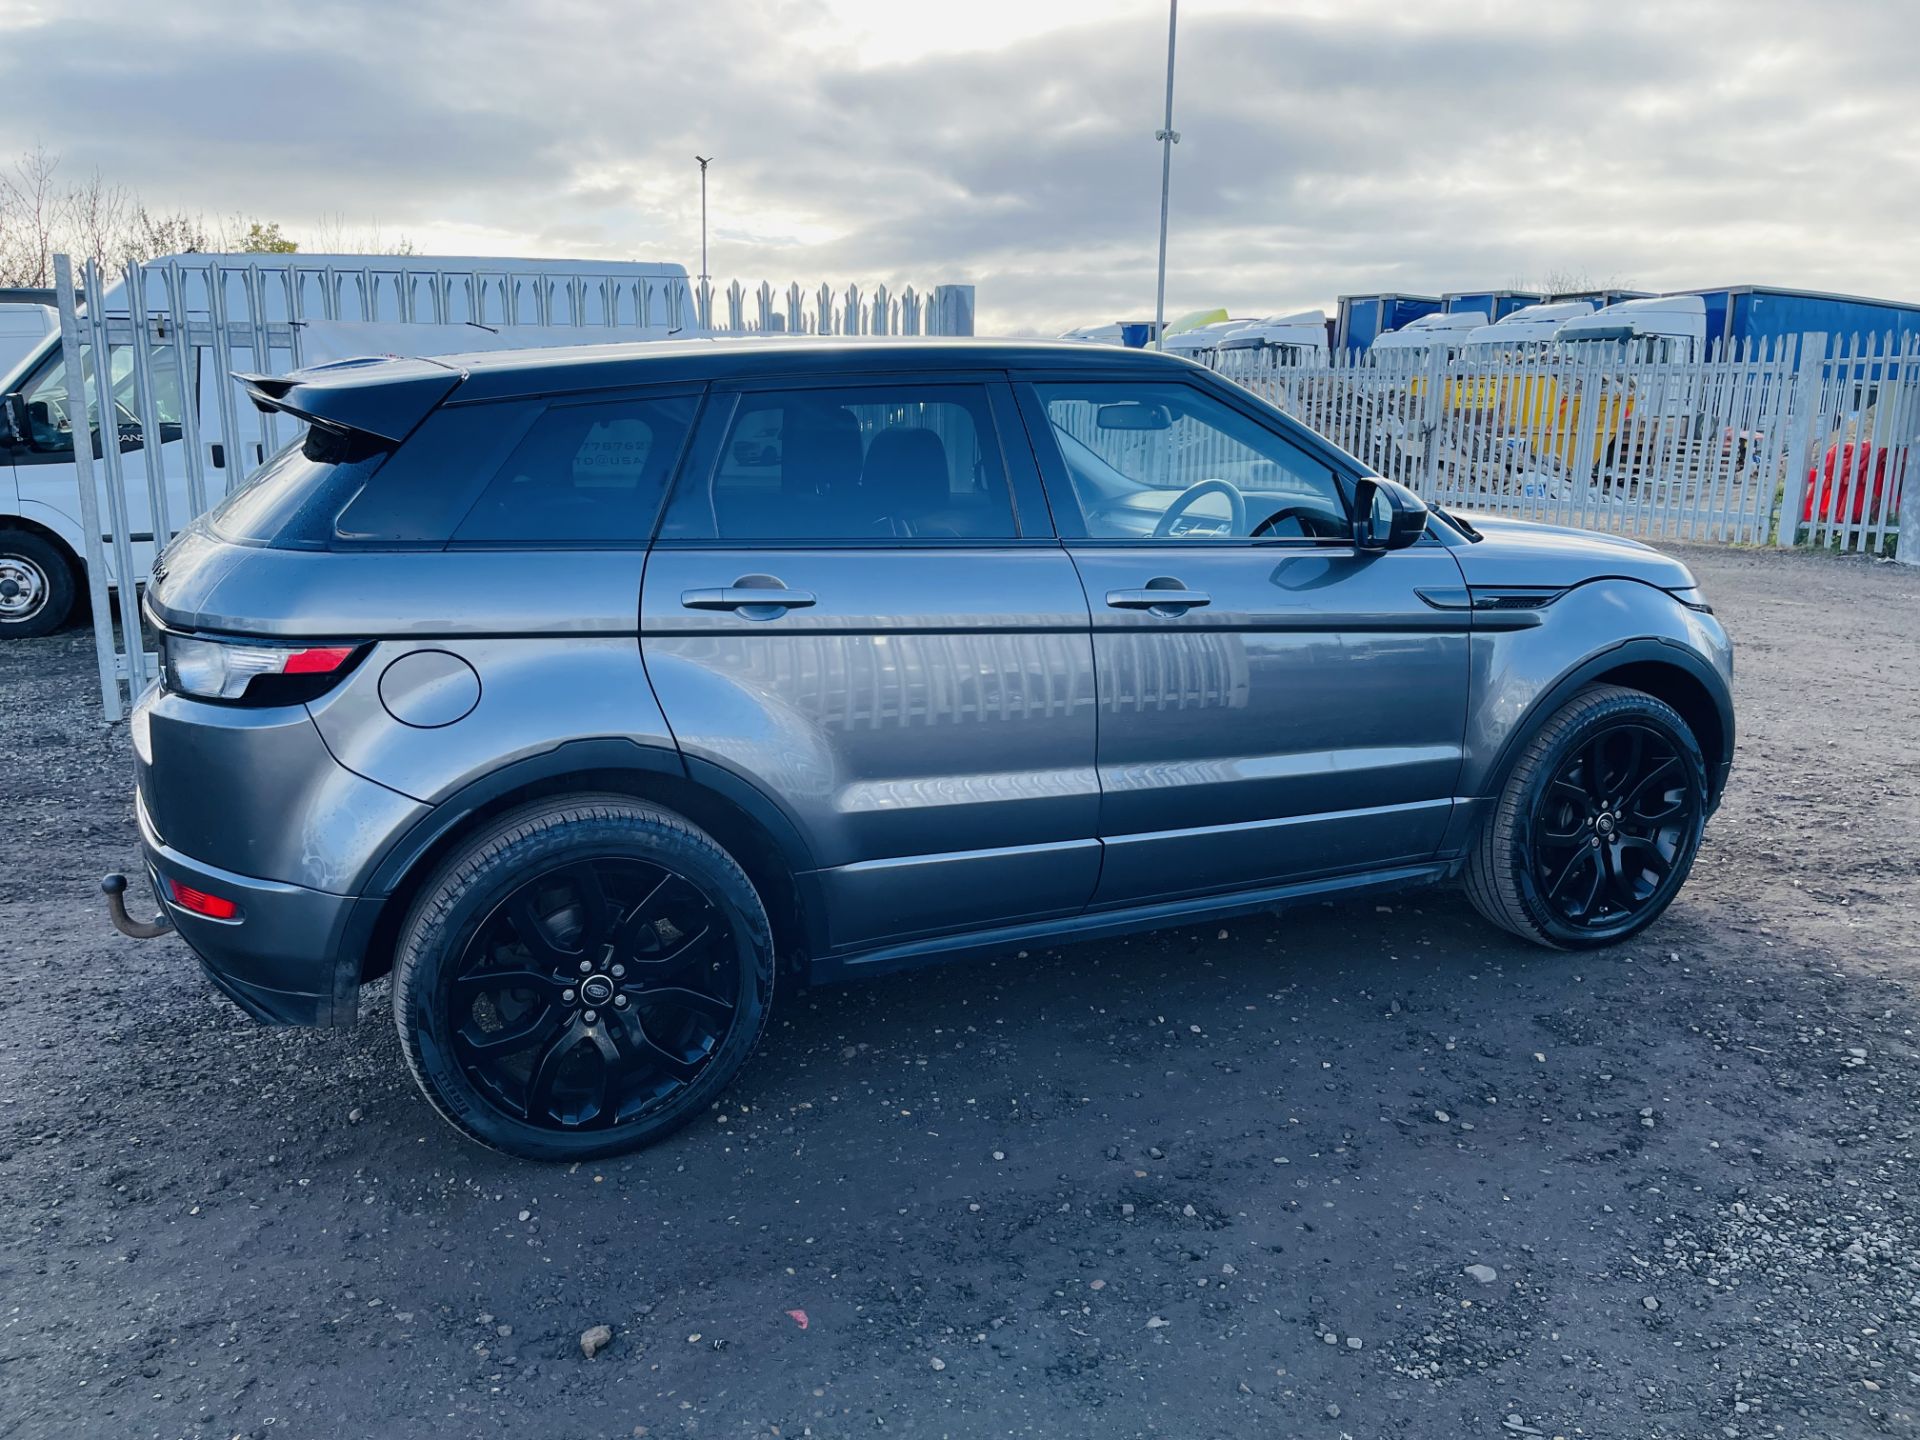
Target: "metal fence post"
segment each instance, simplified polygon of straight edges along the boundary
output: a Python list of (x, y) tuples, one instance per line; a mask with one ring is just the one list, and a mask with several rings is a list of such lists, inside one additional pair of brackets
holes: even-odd
[(975, 286), (953, 284), (936, 286), (932, 298), (932, 310), (936, 320), (936, 327), (930, 332), (943, 336), (970, 336), (974, 335)]
[(1897, 365), (1900, 379), (1897, 388), (1904, 401), (1905, 423), (1894, 431), (1895, 443), (1889, 467), (1899, 495), (1896, 519), (1899, 534), (1893, 555), (1897, 562), (1920, 567), (1920, 476), (1913, 473), (1920, 464), (1920, 340), (1910, 337), (1902, 349)]
[(1446, 392), (1449, 364), (1445, 346), (1434, 346), (1419, 373), (1424, 377), (1419, 405), (1414, 410), (1424, 449), (1419, 490), (1424, 497), (1436, 497), (1443, 487), (1442, 470), (1443, 429), (1447, 411)]
[(1790, 547), (1796, 543), (1805, 496), (1807, 475), (1814, 463), (1814, 429), (1820, 404), (1825, 367), (1826, 335), (1818, 331), (1801, 335), (1785, 456), (1786, 471), (1775, 537), (1777, 547)]
[[(81, 363), (82, 341), (70, 257), (59, 253), (53, 259), (69, 417), (74, 417), (71, 427), (87, 573), (86, 578), (91, 606), (102, 700), (106, 720), (113, 723), (122, 717), (116, 661), (116, 648), (108, 599), (107, 570), (88, 421), (87, 394), (87, 367)], [(88, 295), (89, 304), (100, 304), (99, 296)]]

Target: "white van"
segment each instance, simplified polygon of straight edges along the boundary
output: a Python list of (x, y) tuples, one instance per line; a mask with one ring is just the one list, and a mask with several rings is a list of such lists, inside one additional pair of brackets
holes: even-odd
[(1438, 353), (1448, 360), (1454, 358), (1470, 334), (1487, 326), (1489, 317), (1482, 311), (1436, 313), (1420, 317), (1399, 329), (1389, 330), (1376, 337), (1369, 348), (1370, 355), (1391, 361), (1410, 363)]
[(35, 301), (0, 300), (0, 374), (8, 373), (23, 359), (41, 345), (47, 336), (57, 328), (57, 313), (51, 306)]
[[(137, 366), (133, 344), (110, 339), (108, 365), (134, 579), (144, 581), (157, 546), (221, 498), (294, 434), (294, 427), (257, 412), (227, 374), (233, 370), (278, 372), (355, 355), (456, 353), (478, 349), (656, 339), (698, 332), (685, 268), (669, 264), (405, 256), (294, 255), (170, 255), (146, 264), (134, 295), (124, 281), (105, 290), (100, 313), (121, 338), (145, 334), (147, 362)], [(0, 639), (47, 633), (65, 622), (86, 582), (86, 562), (65, 357), (57, 324), (0, 380)], [(89, 413), (103, 538), (111, 546), (111, 515), (97, 413)], [(119, 584), (109, 547), (107, 584)]]

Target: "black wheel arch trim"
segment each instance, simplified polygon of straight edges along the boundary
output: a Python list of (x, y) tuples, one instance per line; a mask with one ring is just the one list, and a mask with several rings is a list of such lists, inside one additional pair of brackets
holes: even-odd
[(626, 771), (638, 775), (657, 775), (683, 781), (735, 807), (761, 828), (787, 866), (800, 900), (800, 915), (812, 953), (825, 949), (825, 924), (814, 859), (796, 823), (765, 792), (729, 769), (664, 746), (646, 744), (626, 736), (568, 740), (549, 750), (510, 763), (473, 780), (438, 803), (387, 849), (360, 887), (335, 964), (334, 1009), (336, 1025), (353, 1025), (364, 959), (393, 894), (437, 844), (497, 800), (529, 786), (567, 776)]
[(1480, 797), (1497, 797), (1504, 788), (1525, 744), (1537, 733), (1541, 725), (1578, 692), (1612, 672), (1635, 664), (1655, 664), (1677, 669), (1702, 686), (1712, 700), (1721, 726), (1719, 758), (1708, 764), (1708, 814), (1717, 806), (1730, 768), (1736, 737), (1734, 709), (1731, 694), (1723, 677), (1696, 652), (1677, 641), (1663, 637), (1648, 637), (1623, 641), (1591, 655), (1561, 675), (1534, 700), (1519, 724), (1513, 728), (1476, 791)]

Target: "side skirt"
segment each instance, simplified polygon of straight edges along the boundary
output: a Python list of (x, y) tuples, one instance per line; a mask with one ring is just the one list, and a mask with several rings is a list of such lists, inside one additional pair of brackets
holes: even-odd
[(1458, 858), (1251, 890), (1076, 915), (1025, 924), (929, 938), (843, 955), (811, 958), (809, 980), (824, 983), (889, 973), (922, 965), (1023, 947), (1079, 942), (1269, 910), (1293, 902), (1405, 889), (1442, 880), (1459, 869)]

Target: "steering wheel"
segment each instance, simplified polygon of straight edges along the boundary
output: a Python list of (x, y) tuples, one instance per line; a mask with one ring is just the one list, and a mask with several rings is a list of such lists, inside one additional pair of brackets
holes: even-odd
[(1291, 518), (1299, 523), (1304, 537), (1311, 538), (1315, 533), (1312, 521), (1317, 518), (1314, 512), (1302, 507), (1284, 507), (1268, 515), (1256, 524), (1249, 533), (1249, 538), (1257, 538), (1268, 532), (1270, 527)]
[(1181, 493), (1161, 516), (1153, 532), (1154, 538), (1164, 538), (1173, 534), (1173, 525), (1198, 500), (1210, 494), (1222, 494), (1226, 496), (1230, 507), (1230, 534), (1239, 534), (1246, 526), (1246, 508), (1243, 494), (1231, 483), (1217, 478), (1210, 478), (1193, 484)]

